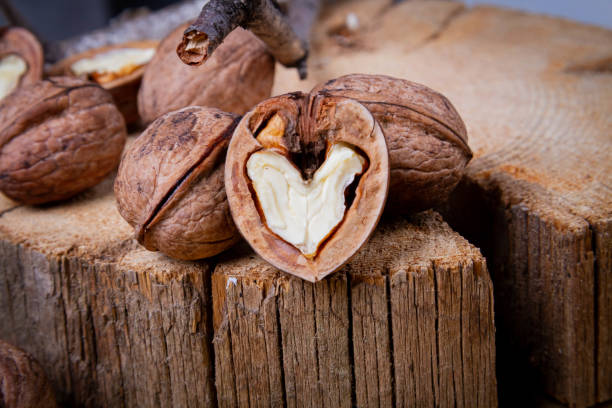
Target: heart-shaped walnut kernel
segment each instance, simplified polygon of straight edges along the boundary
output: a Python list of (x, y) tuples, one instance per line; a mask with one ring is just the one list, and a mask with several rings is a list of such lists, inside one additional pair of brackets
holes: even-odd
[(445, 201), (462, 177), (464, 168), (473, 155), (467, 143), (467, 131), (461, 118), (449, 100), (439, 93), (423, 85), (401, 79), (380, 75), (353, 74), (337, 78), (315, 87), (314, 92), (351, 98), (359, 101), (370, 110), (383, 129), (390, 155), (390, 184), (387, 210), (398, 213), (410, 213), (433, 207)]
[(225, 186), (233, 218), (242, 235), (263, 258), (280, 269), (310, 281), (317, 281), (341, 267), (367, 240), (374, 229), (385, 205), (389, 173), (387, 149), (382, 131), (370, 112), (358, 102), (347, 98), (295, 93), (269, 99), (258, 105), (243, 118), (236, 129), (229, 146), (225, 170)]

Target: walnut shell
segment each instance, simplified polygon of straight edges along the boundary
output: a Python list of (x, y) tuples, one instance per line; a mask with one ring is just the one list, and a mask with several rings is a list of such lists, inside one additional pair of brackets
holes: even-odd
[(19, 27), (5, 27), (0, 30), (0, 60), (10, 55), (16, 55), (25, 61), (26, 65), (26, 70), (21, 76), (18, 83), (15, 88), (16, 89), (22, 86), (27, 85), (42, 79), (44, 60), (43, 50), (41, 45), (35, 36), (26, 29)]
[(124, 154), (115, 183), (115, 193), (120, 214), (134, 227), (138, 241), (149, 250), (158, 250), (172, 257), (182, 259), (197, 259), (212, 256), (228, 248), (238, 240), (239, 236), (230, 215), (223, 183), (223, 165), (228, 142), (238, 117), (213, 108), (197, 107), (188, 107), (159, 117), (131, 144)]
[(0, 103), (0, 190), (12, 199), (28, 204), (37, 204), (65, 199), (99, 183), (118, 165), (126, 137), (125, 122), (113, 102), (110, 94), (98, 85), (75, 78), (55, 77), (17, 89)]
[(191, 105), (215, 107), (227, 112), (243, 114), (260, 101), (268, 97), (272, 89), (274, 73), (274, 61), (262, 42), (250, 32), (240, 28), (235, 29), (216, 50), (214, 54), (201, 66), (188, 66), (181, 62), (176, 53), (176, 47), (181, 41), (183, 34), (189, 23), (179, 27), (160, 43), (156, 54), (145, 70), (138, 98), (139, 113), (144, 123), (148, 124), (163, 114)]
[(388, 205), (388, 210), (392, 212), (410, 213), (433, 207), (445, 201), (462, 177), (464, 168), (473, 155), (467, 143), (467, 131), (460, 116), (447, 98), (426, 86), (401, 79), (380, 75), (353, 74), (338, 78), (317, 86), (313, 91), (331, 95), (345, 96), (359, 101), (370, 110), (383, 129), (387, 143), (390, 157), (391, 178)]
[[(371, 113), (362, 105), (352, 99), (311, 94), (295, 93), (268, 99), (255, 107), (239, 122), (229, 145), (225, 169), (225, 186), (232, 215), (240, 232), (258, 254), (277, 268), (312, 282), (319, 280), (341, 267), (367, 240), (374, 229), (384, 208), (387, 195), (389, 176), (388, 154), (383, 133)], [(343, 192), (343, 219), (327, 232), (323, 240), (319, 241), (316, 253), (305, 254), (273, 230), (248, 169), (248, 163), (255, 154), (264, 151), (280, 152), (294, 167), (302, 171), (302, 183), (311, 186), (317, 181), (316, 170), (323, 169), (331, 155), (332, 147), (338, 144), (350, 146), (365, 159), (367, 164), (360, 176), (353, 179)], [(305, 225), (311, 225), (320, 214), (332, 209), (327, 207), (329, 201), (325, 198), (321, 202), (323, 210), (317, 213), (307, 210)], [(264, 132), (276, 118), (281, 118), (282, 125), (270, 132), (271, 136)], [(329, 179), (339, 170), (332, 166)], [(294, 198), (287, 192), (289, 202)], [(316, 191), (325, 191), (328, 186)], [(308, 203), (313, 196), (308, 195)]]
[(57, 406), (54, 394), (42, 368), (33, 358), (18, 348), (0, 340), (0, 406), (8, 408), (29, 408), (33, 407), (42, 408), (53, 408)]
[(135, 41), (111, 45), (88, 50), (82, 53), (76, 54), (60, 61), (48, 70), (48, 75), (75, 76), (85, 80), (91, 80), (100, 84), (102, 87), (110, 92), (118, 108), (125, 118), (126, 123), (131, 124), (137, 124), (140, 118), (138, 112), (137, 101), (138, 93), (146, 64), (141, 66), (138, 66), (122, 75), (118, 75), (112, 78), (104, 77), (98, 77), (86, 74), (78, 75), (73, 71), (73, 65), (78, 61), (106, 53), (110, 51), (130, 48), (151, 49), (155, 49), (158, 45), (158, 41)]

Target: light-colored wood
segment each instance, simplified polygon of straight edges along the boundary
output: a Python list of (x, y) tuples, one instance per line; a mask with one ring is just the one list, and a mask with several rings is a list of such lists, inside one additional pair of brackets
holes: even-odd
[(339, 273), (314, 284), (283, 274), (246, 249), (220, 262), (212, 274), (217, 392), (220, 406), (279, 406), (285, 397), (287, 406), (366, 406), (370, 407), (405, 406), (497, 406), (492, 288), (484, 260), (479, 251), (454, 232), (434, 212), (426, 212), (407, 220), (386, 220), (367, 245)]
[[(447, 95), (462, 116), (468, 128), (469, 143), (475, 154), (464, 180), (444, 212), (452, 226), (482, 248), (489, 261), (495, 289), (497, 310), (500, 385), (515, 395), (517, 389), (540, 382), (553, 397), (572, 406), (586, 406), (612, 399), (612, 254), (612, 58), (612, 31), (564, 20), (491, 7), (468, 8), (459, 3), (439, 1), (401, 3), (393, 7), (373, 1), (345, 2), (327, 9), (313, 36), (308, 80), (301, 83), (293, 72), (278, 67), (275, 93), (308, 89), (318, 82), (353, 72), (387, 74), (423, 83)], [(360, 28), (351, 35), (340, 29), (350, 11), (359, 17)], [(534, 376), (512, 369), (516, 362), (530, 366)]]

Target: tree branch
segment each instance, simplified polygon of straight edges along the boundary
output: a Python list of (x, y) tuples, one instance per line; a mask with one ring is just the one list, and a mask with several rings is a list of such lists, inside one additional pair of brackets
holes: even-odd
[[(183, 62), (189, 65), (201, 65), (209, 57), (231, 31), (239, 26), (251, 31), (263, 41), (277, 61), (288, 67), (296, 67), (302, 79), (306, 77), (306, 60), (308, 53), (308, 38), (310, 31), (310, 27), (318, 11), (318, 0), (293, 0), (288, 9), (289, 19), (284, 15), (273, 0), (210, 0), (203, 8), (197, 20), (185, 31), (183, 39), (177, 48), (177, 54)], [(305, 15), (297, 16), (298, 8)], [(304, 7), (296, 7), (297, 3), (304, 3)], [(295, 21), (296, 25), (292, 26), (291, 22)], [(290, 20), (293, 14), (294, 21)]]

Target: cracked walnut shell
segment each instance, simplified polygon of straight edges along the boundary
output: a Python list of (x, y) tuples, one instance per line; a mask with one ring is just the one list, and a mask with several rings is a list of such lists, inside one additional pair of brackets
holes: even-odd
[(467, 143), (467, 131), (461, 118), (449, 100), (439, 93), (423, 85), (401, 79), (380, 75), (353, 74), (337, 78), (317, 86), (313, 91), (325, 94), (348, 97), (359, 101), (370, 110), (383, 129), (389, 150), (390, 170), (390, 184), (387, 208), (390, 212), (403, 213), (412, 213), (433, 207), (445, 201), (462, 177), (464, 168), (473, 155)]
[(28, 204), (38, 204), (65, 199), (99, 183), (118, 165), (126, 137), (125, 124), (109, 93), (96, 84), (70, 77), (55, 77), (20, 88), (5, 98), (0, 104), (0, 190), (10, 198)]
[(262, 42), (250, 32), (238, 27), (231, 33), (202, 66), (187, 66), (176, 55), (176, 45), (181, 41), (183, 33), (189, 24), (185, 24), (179, 27), (161, 42), (154, 57), (145, 69), (138, 97), (138, 109), (143, 123), (148, 124), (163, 114), (188, 106), (209, 106), (237, 114), (243, 114), (256, 104), (269, 96), (272, 88), (274, 75), (274, 60)]
[(213, 108), (197, 107), (189, 107), (166, 114), (155, 121), (126, 149), (120, 165), (114, 188), (120, 215), (134, 227), (137, 240), (146, 248), (153, 251), (160, 251), (174, 258), (190, 260), (212, 256), (232, 246), (239, 238), (229, 212), (223, 181), (223, 167), (227, 145), (237, 120), (236, 116)]
[(44, 61), (42, 46), (33, 34), (21, 27), (8, 27), (0, 29), (0, 100), (17, 88), (36, 82), (42, 78)]
[(139, 117), (137, 103), (137, 97), (145, 67), (154, 55), (158, 42), (154, 41), (135, 41), (95, 48), (69, 57), (55, 64), (49, 71), (50, 75), (57, 75), (74, 76), (95, 82), (110, 92), (128, 124), (138, 123)]
[(367, 240), (373, 231), (385, 206), (389, 177), (388, 154), (383, 133), (371, 113), (357, 101), (340, 97), (330, 97), (320, 94), (304, 94), (300, 92), (267, 99), (244, 116), (236, 129), (229, 145), (225, 169), (225, 187), (234, 221), (243, 236), (258, 254), (277, 268), (313, 282), (319, 280), (340, 268)]

